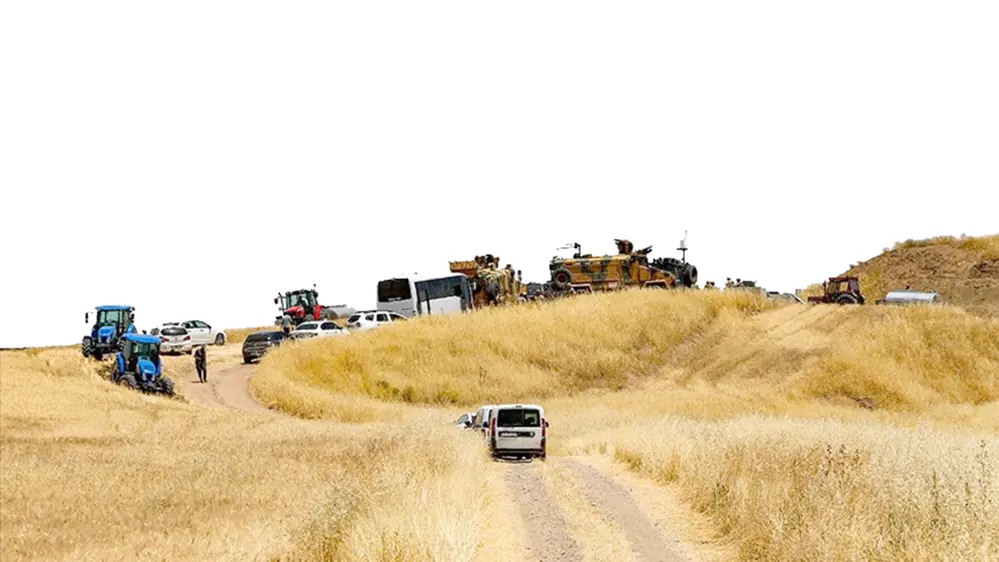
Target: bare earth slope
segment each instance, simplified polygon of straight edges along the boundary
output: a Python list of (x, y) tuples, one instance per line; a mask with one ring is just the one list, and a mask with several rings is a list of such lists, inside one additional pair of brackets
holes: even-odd
[[(873, 258), (856, 265), (842, 274), (859, 276), (861, 283), (861, 289), (871, 302), (884, 297), (889, 291), (904, 289), (908, 284), (914, 290), (939, 292), (948, 302), (978, 314), (999, 318), (999, 235), (984, 237), (967, 238), (941, 237), (925, 240), (903, 242)], [(821, 294), (821, 285), (812, 285), (805, 294)]]

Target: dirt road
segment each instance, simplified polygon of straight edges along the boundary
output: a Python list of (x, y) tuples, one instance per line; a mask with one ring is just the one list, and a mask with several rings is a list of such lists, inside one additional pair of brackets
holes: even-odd
[[(498, 504), (504, 505), (498, 524), (510, 534), (518, 536), (514, 550), (516, 559), (556, 562), (603, 560), (646, 562), (683, 562), (718, 558), (694, 543), (700, 542), (688, 526), (683, 526), (684, 540), (679, 537), (677, 526), (693, 516), (672, 499), (664, 488), (614, 468), (611, 460), (588, 457), (563, 457), (550, 455), (546, 461), (496, 461), (506, 483), (497, 490)], [(253, 365), (225, 364), (208, 373), (208, 383), (200, 383), (193, 368), (181, 370), (183, 393), (191, 402), (209, 407), (238, 409), (251, 412), (281, 415), (257, 402), (250, 393), (248, 383), (255, 370)]]
[(607, 559), (649, 562), (682, 562), (700, 559), (690, 544), (680, 539), (669, 521), (671, 515), (640, 504), (633, 493), (604, 468), (584, 458), (549, 456), (547, 463), (509, 462), (505, 468), (508, 491), (518, 508), (523, 522), (525, 559), (558, 562)]
[(213, 372), (209, 370), (207, 383), (200, 383), (194, 370), (183, 372), (183, 393), (191, 402), (207, 406), (223, 408), (232, 408), (251, 412), (266, 413), (275, 413), (256, 401), (250, 393), (248, 383), (255, 369), (254, 365), (239, 364), (220, 368)]

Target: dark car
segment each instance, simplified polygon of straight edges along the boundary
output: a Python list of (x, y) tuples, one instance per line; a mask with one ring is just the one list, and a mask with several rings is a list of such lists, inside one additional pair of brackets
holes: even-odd
[(242, 350), (243, 359), (244, 363), (249, 363), (260, 358), (272, 347), (280, 345), (284, 340), (288, 338), (283, 331), (264, 331), (250, 334), (243, 343)]

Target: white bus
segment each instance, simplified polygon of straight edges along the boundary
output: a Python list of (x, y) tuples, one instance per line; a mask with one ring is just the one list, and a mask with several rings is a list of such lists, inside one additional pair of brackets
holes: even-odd
[(473, 307), (470, 283), (465, 275), (458, 274), (439, 278), (420, 280), (409, 278), (396, 278), (379, 281), (377, 287), (377, 309), (394, 312), (408, 318), (416, 316), (446, 314), (471, 311)]

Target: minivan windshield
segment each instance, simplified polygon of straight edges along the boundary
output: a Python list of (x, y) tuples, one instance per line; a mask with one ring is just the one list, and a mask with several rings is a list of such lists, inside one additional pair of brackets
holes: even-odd
[(497, 412), (497, 418), (496, 423), (497, 427), (540, 427), (540, 412), (536, 409), (502, 409)]

